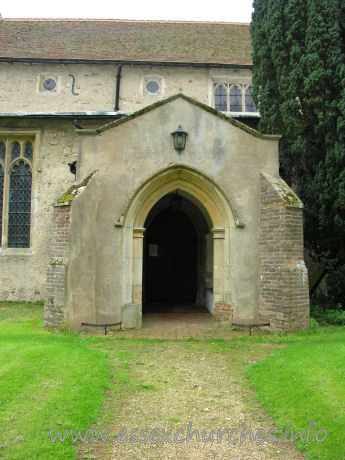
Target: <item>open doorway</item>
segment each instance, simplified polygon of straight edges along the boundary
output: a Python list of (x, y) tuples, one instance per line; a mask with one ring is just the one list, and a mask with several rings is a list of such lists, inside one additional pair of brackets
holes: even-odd
[(213, 268), (212, 242), (210, 231), (205, 218), (197, 205), (187, 198), (183, 192), (177, 190), (161, 198), (148, 214), (145, 223), (145, 228), (143, 254), (143, 312), (166, 313), (176, 312), (181, 313), (206, 311), (208, 291), (212, 292)]

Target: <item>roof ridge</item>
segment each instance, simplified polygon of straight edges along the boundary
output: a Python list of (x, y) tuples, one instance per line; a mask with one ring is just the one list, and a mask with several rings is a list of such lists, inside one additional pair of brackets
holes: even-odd
[(213, 21), (208, 21), (176, 20), (159, 20), (131, 19), (123, 19), (101, 18), (4, 18), (3, 16), (2, 21), (18, 21), (45, 22), (45, 21), (58, 22), (107, 22), (144, 23), (163, 23), (199, 24), (220, 24), (243, 25), (248, 25), (251, 23), (241, 22)]
[(85, 129), (76, 129), (76, 132), (81, 135), (98, 135), (105, 131), (134, 119), (145, 114), (146, 113), (151, 111), (158, 107), (162, 106), (175, 100), (180, 98), (202, 109), (239, 128), (251, 135), (261, 139), (272, 140), (278, 140), (282, 137), (279, 135), (274, 135), (264, 134), (231, 117), (230, 117), (219, 111), (193, 98), (182, 93), (177, 93), (177, 94), (153, 103), (126, 116), (117, 120), (109, 122), (99, 128)]

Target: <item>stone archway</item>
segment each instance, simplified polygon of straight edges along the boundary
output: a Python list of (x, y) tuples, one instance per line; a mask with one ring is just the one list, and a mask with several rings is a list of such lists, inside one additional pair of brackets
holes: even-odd
[[(229, 320), (233, 311), (231, 287), (230, 256), (230, 248), (231, 234), (236, 225), (240, 226), (238, 217), (232, 206), (230, 201), (211, 178), (187, 165), (181, 164), (174, 164), (160, 171), (150, 178), (143, 182), (132, 196), (126, 206), (122, 217), (124, 234), (124, 258), (123, 262), (124, 270), (124, 281), (125, 285), (123, 303), (123, 326), (130, 326), (133, 317), (140, 318), (136, 325), (140, 326), (142, 307), (142, 301), (143, 241), (145, 229), (145, 221), (150, 211), (158, 201), (168, 194), (178, 190), (187, 197), (200, 211), (210, 226), (213, 242), (213, 272), (212, 313), (215, 320)], [(132, 319), (127, 321), (127, 311), (131, 311), (128, 316)]]
[(212, 292), (213, 247), (209, 243), (211, 232), (210, 226), (197, 206), (191, 202), (184, 192), (177, 190), (175, 192), (164, 196), (150, 211), (145, 222), (143, 270), (143, 311), (161, 313), (171, 311), (201, 311), (206, 305), (205, 292)]

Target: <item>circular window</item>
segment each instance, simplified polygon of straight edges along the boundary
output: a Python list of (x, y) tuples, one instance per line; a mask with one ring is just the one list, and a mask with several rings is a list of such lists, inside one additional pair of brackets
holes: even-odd
[(146, 90), (151, 93), (156, 93), (158, 92), (160, 87), (159, 88), (159, 83), (156, 81), (152, 80), (152, 81), (147, 82), (146, 86)]
[(54, 90), (56, 87), (56, 81), (52, 78), (46, 78), (48, 79), (44, 80), (43, 86), (45, 90), (50, 91)]

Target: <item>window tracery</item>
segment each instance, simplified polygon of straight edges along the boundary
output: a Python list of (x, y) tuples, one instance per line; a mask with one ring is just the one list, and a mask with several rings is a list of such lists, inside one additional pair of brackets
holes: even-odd
[(33, 146), (33, 139), (23, 138), (14, 139), (15, 138), (0, 138), (0, 239), (2, 248), (30, 248), (31, 215), (32, 166), (34, 149)]
[(214, 105), (215, 109), (223, 112), (242, 113), (242, 112), (247, 113), (256, 113), (257, 111), (255, 104), (252, 98), (252, 87), (250, 84), (225, 82), (216, 81), (214, 84)]

